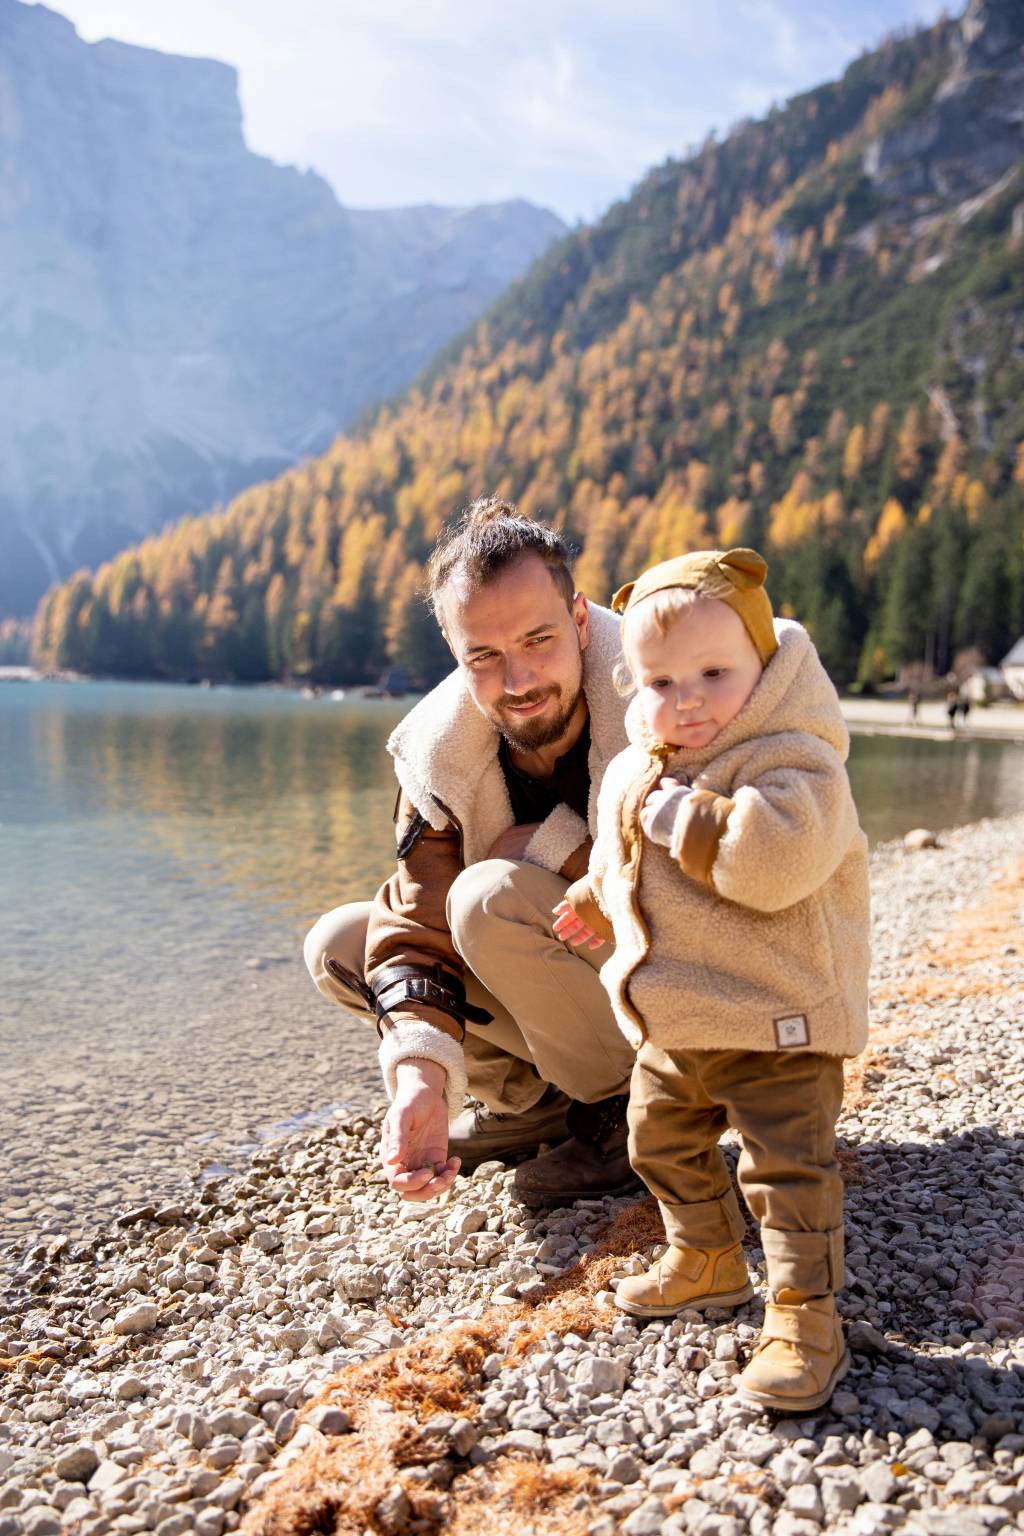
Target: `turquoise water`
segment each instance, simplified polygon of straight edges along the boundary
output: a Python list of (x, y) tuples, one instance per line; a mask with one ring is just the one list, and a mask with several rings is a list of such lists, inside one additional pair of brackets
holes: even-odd
[[(0, 1020), (17, 1021), (18, 1032), (94, 1027), (101, 1008), (120, 1014), (143, 1000), (201, 991), (241, 946), (249, 953), (295, 954), (304, 931), (321, 910), (371, 892), (390, 869), (394, 784), (382, 743), (407, 705), (352, 697), (307, 699), (291, 692), (99, 683), (70, 683), (0, 684)], [(872, 840), (897, 836), (913, 825), (947, 826), (1020, 809), (1024, 750), (1014, 743), (917, 741), (887, 737), (856, 737), (850, 772), (863, 823)]]
[[(333, 1106), (370, 1103), (380, 1095), (375, 1033), (367, 1020), (332, 1006), (313, 990), (301, 961), (301, 938), (313, 919), (330, 907), (371, 893), (392, 867), (394, 784), (383, 741), (406, 705), (358, 698), (305, 699), (293, 693), (100, 683), (0, 683), (0, 1243), (27, 1231), (87, 1230), (98, 1212), (174, 1185), (203, 1159), (226, 1163), (275, 1126), (329, 1116)], [(1012, 743), (855, 738), (850, 775), (871, 839), (893, 837), (916, 825), (945, 826), (1020, 809), (1024, 749)]]
[(375, 886), (391, 842), (392, 789), (380, 746), (402, 707), (369, 701), (310, 703), (293, 694), (107, 684), (0, 684), (0, 1144), (0, 1245), (23, 1231), (88, 1230), (101, 1211), (174, 1187), (204, 1159), (233, 1163), (246, 1146), (289, 1123), (380, 1097), (375, 1034), (369, 1023), (329, 1004), (312, 987), (301, 959), (301, 935), (322, 910)]
[(318, 912), (376, 884), (388, 852), (393, 793), (381, 746), (402, 706), (367, 700), (313, 703), (291, 693), (128, 685), (39, 683), (0, 685), (0, 953), (4, 972), (0, 1017), (13, 1005), (22, 1021), (41, 1017), (56, 996), (78, 1008), (83, 992), (113, 1001), (127, 987), (205, 975), (243, 940), (252, 952), (292, 950)]

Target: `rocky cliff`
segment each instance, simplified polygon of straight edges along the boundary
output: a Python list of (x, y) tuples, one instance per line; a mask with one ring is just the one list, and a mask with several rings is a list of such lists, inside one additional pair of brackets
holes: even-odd
[(898, 212), (925, 218), (992, 193), (1002, 179), (1019, 167), (1024, 148), (1024, 4), (1019, 0), (971, 0), (953, 37), (951, 66), (944, 73), (929, 107), (919, 113), (908, 112), (908, 120), (873, 141), (865, 155), (865, 170)]
[(234, 70), (217, 62), (174, 57), (112, 41), (84, 44), (68, 21), (43, 6), (0, 0), (0, 539), (0, 612), (28, 612), (48, 582), (102, 558), (170, 518), (203, 509), (325, 445), (366, 406), (407, 384), (441, 343), (466, 326), (564, 228), (554, 215), (519, 202), (470, 209), (418, 208), (370, 213), (343, 208), (322, 178), (257, 157), (245, 148)]

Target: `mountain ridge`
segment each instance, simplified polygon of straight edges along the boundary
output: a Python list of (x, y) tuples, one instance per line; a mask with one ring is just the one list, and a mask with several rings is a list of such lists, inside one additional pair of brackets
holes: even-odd
[[(125, 563), (60, 593), (39, 616), (39, 655), (89, 667), (129, 664), (150, 675), (298, 676), (353, 682), (390, 660), (440, 668), (445, 660), (411, 602), (422, 561), (443, 519), (476, 494), (513, 496), (527, 513), (546, 512), (581, 549), (576, 578), (598, 600), (647, 562), (691, 545), (754, 543), (768, 554), (776, 606), (806, 621), (837, 681), (869, 683), (913, 663), (942, 673), (968, 647), (997, 658), (1024, 625), (1024, 119), (1010, 110), (1024, 56), (1024, 9), (1005, 0), (971, 0), (963, 18), (888, 40), (841, 75), (681, 161), (656, 167), (598, 223), (565, 236), (359, 435), (339, 438), (316, 463), (239, 497), (225, 513), (145, 544)], [(192, 626), (145, 636), (124, 614), (137, 595), (157, 615), (197, 596)], [(977, 155), (959, 129), (965, 113), (992, 117)], [(241, 624), (223, 645), (226, 612)]]
[(373, 399), (385, 398), (410, 380), (448, 335), (467, 324), (565, 225), (521, 199), (478, 208), (348, 209), (319, 174), (277, 164), (246, 149), (234, 67), (218, 61), (178, 57), (108, 39), (85, 44), (70, 21), (46, 7), (0, 0), (0, 303), (0, 515), (9, 557), (0, 579), (0, 612), (18, 607), (19, 592), (35, 601), (47, 580), (99, 560), (173, 517), (204, 508), (322, 448)]

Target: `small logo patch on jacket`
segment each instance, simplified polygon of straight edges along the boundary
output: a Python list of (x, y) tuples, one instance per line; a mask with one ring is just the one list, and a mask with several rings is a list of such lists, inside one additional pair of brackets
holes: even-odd
[(809, 1045), (809, 1030), (805, 1015), (795, 1015), (774, 1019), (774, 1024), (778, 1048), (781, 1050)]

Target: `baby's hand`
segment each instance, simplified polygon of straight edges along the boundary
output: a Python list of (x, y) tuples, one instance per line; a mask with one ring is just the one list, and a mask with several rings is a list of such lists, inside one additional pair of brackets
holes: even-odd
[(556, 919), (553, 925), (554, 932), (559, 939), (576, 947), (584, 945), (593, 950), (602, 946), (606, 941), (596, 934), (593, 929), (581, 920), (567, 901), (563, 900), (552, 909)]
[(655, 829), (655, 823), (659, 813), (667, 806), (670, 799), (677, 796), (681, 790), (686, 795), (692, 794), (692, 787), (669, 775), (661, 778), (648, 794), (640, 814), (640, 820), (643, 831), (649, 839), (667, 844), (668, 838), (662, 828)]

